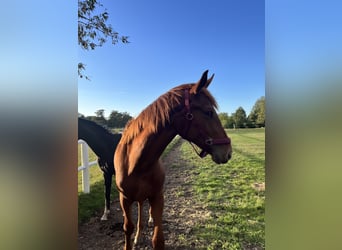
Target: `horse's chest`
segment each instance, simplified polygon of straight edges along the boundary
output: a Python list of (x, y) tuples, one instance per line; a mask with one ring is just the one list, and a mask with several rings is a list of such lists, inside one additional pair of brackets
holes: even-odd
[(136, 201), (143, 200), (153, 196), (154, 194), (158, 193), (162, 190), (164, 182), (164, 172), (158, 172), (160, 173), (155, 173), (148, 175), (147, 174), (143, 175), (134, 176), (134, 175), (126, 177), (123, 183), (123, 191), (124, 195), (131, 199)]

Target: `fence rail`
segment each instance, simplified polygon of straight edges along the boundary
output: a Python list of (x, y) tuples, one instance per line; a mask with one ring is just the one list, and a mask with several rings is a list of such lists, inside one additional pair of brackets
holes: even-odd
[(92, 165), (93, 166), (97, 165), (97, 161), (95, 161), (89, 162), (89, 147), (85, 141), (83, 140), (78, 140), (78, 144), (81, 144), (81, 166), (78, 166), (78, 171), (82, 171), (82, 191), (85, 193), (89, 193), (90, 191), (90, 182), (89, 169)]

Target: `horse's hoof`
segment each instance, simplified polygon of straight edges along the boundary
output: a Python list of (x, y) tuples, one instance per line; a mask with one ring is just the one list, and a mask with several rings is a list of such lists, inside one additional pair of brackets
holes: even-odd
[(107, 215), (103, 215), (101, 218), (101, 221), (107, 221), (108, 219)]
[(145, 242), (144, 235), (140, 235), (142, 234), (138, 235), (135, 235), (133, 243), (133, 246), (136, 247), (142, 244), (143, 244), (144, 240)]
[(138, 245), (140, 241), (139, 238), (136, 237), (134, 240), (133, 244), (133, 248), (137, 245)]
[(101, 221), (107, 221), (108, 220), (108, 216), (110, 212), (109, 210), (106, 210), (101, 218)]
[(154, 223), (152, 217), (150, 217), (148, 221), (148, 225), (149, 227), (153, 227), (154, 225)]

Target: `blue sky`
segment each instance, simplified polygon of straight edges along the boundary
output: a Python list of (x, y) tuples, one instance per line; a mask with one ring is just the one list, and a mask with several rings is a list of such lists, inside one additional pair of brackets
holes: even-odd
[(243, 107), (248, 115), (257, 99), (265, 95), (264, 56), (264, 29), (264, 1), (213, 1), (205, 0), (179, 1), (116, 1), (102, 0), (103, 5), (109, 12), (109, 22), (120, 34), (129, 36), (130, 43), (113, 45), (109, 42), (102, 47), (92, 51), (84, 51), (79, 48), (79, 60), (86, 64), (86, 74), (91, 77), (91, 81), (79, 79), (78, 86), (78, 111), (85, 115), (94, 115), (95, 110), (104, 109), (107, 118), (112, 110), (125, 111), (134, 116), (138, 115), (146, 106), (173, 87), (184, 83), (197, 82), (204, 70), (209, 69), (209, 75), (215, 72), (215, 77), (209, 89), (218, 101), (220, 112), (234, 113), (239, 106)]

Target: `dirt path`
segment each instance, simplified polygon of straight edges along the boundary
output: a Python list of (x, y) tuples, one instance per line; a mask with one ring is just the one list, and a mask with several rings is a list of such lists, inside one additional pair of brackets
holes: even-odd
[[(165, 204), (163, 216), (163, 223), (166, 249), (183, 250), (187, 250), (196, 249), (197, 244), (200, 244), (192, 234), (192, 230), (193, 226), (211, 214), (200, 205), (195, 203), (191, 197), (193, 196), (192, 190), (189, 184), (192, 177), (189, 172), (191, 166), (187, 166), (187, 163), (178, 156), (179, 148), (184, 141), (179, 139), (167, 156), (162, 159), (166, 172), (166, 179), (164, 189)], [(79, 230), (78, 239), (79, 249), (111, 249), (118, 250), (123, 249), (124, 239), (124, 234), (122, 229), (123, 219), (121, 210), (118, 198), (111, 203), (111, 218), (107, 221), (99, 221), (103, 211), (90, 219), (90, 221), (79, 226)], [(152, 249), (151, 242), (152, 228), (147, 227), (148, 211), (148, 203), (146, 200), (144, 208), (144, 216), (145, 226), (142, 242), (134, 249)], [(133, 206), (133, 219), (136, 223), (136, 203)]]

